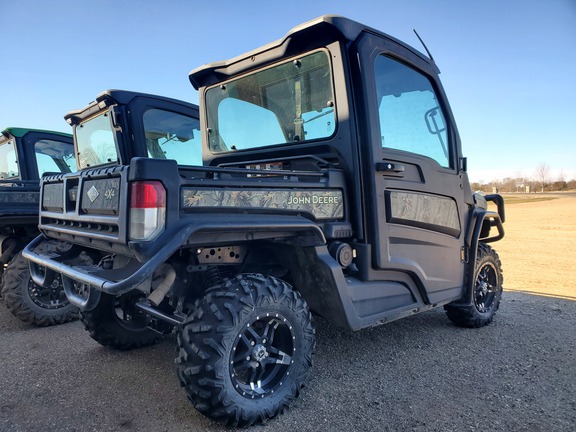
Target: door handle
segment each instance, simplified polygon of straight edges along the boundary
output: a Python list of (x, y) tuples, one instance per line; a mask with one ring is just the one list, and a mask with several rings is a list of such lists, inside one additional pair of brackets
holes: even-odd
[(389, 162), (380, 162), (376, 163), (376, 171), (379, 172), (392, 174), (393, 173), (395, 174), (404, 173), (405, 169), (405, 166), (401, 164)]

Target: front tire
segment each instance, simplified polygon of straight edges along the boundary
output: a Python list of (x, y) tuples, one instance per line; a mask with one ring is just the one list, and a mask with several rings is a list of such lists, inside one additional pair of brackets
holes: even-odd
[(129, 350), (155, 344), (163, 339), (162, 335), (148, 328), (146, 315), (135, 308), (134, 304), (142, 295), (138, 292), (132, 292), (119, 296), (113, 296), (102, 292), (98, 305), (93, 310), (80, 312), (80, 318), (91, 337), (101, 345), (121, 350)]
[[(19, 251), (10, 262), (2, 276), (2, 286), (1, 290), (6, 306), (14, 316), (24, 322), (40, 326), (47, 326), (69, 322), (78, 318), (78, 309), (68, 301), (65, 295), (60, 275), (56, 275), (50, 287), (44, 288), (34, 283), (31, 277), (28, 262)], [(55, 241), (47, 241), (37, 249), (44, 253), (48, 253), (59, 250), (68, 245)], [(82, 254), (73, 262), (82, 265), (88, 265), (93, 262), (86, 254)]]
[(457, 325), (465, 327), (481, 327), (490, 323), (499, 307), (502, 293), (502, 288), (503, 278), (500, 260), (497, 253), (486, 243), (479, 242), (474, 275), (474, 281), (472, 297), (472, 304), (468, 306), (455, 306), (447, 305), (445, 308), (448, 318)]
[(286, 283), (273, 277), (254, 274), (239, 276), (207, 291), (205, 297), (197, 301), (192, 312), (182, 325), (178, 335), (179, 356), (176, 360), (179, 380), (196, 408), (205, 415), (233, 426), (248, 426), (274, 417), (283, 412), (298, 395), (307, 378), (312, 362), (312, 355), (315, 344), (315, 333), (309, 308), (301, 296)]

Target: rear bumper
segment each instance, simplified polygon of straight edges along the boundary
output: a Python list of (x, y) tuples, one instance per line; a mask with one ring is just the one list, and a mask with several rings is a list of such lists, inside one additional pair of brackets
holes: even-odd
[[(88, 248), (78, 245), (62, 254), (53, 253), (49, 254), (38, 253), (34, 251), (46, 238), (41, 234), (24, 248), (23, 255), (30, 263), (31, 276), (36, 284), (47, 287), (52, 281), (55, 274), (61, 274), (64, 290), (70, 302), (82, 310), (89, 310), (95, 307), (99, 300), (101, 292), (116, 296), (121, 295), (136, 289), (150, 277), (159, 266), (165, 262), (178, 250), (183, 247), (192, 248), (215, 244), (236, 244), (247, 241), (267, 239), (271, 240), (295, 238), (304, 246), (326, 245), (326, 239), (318, 225), (300, 216), (247, 215), (240, 217), (236, 214), (225, 214), (207, 215), (203, 214), (180, 230), (172, 233), (165, 233), (161, 240), (154, 240), (154, 253), (146, 254), (138, 253), (141, 243), (135, 242), (129, 246), (130, 250), (131, 264), (123, 268), (106, 270), (97, 266), (86, 267), (67, 264), (69, 260)], [(93, 244), (92, 250), (98, 248)], [(79, 291), (87, 293), (82, 295)]]
[[(101, 292), (116, 296), (132, 291), (152, 276), (153, 272), (175, 252), (189, 236), (194, 227), (187, 227), (171, 238), (158, 252), (145, 262), (129, 268), (129, 272), (114, 270), (105, 270), (93, 267), (89, 268), (72, 266), (65, 263), (70, 257), (73, 250), (80, 254), (80, 249), (75, 248), (62, 254), (53, 253), (49, 255), (40, 254), (33, 251), (47, 238), (40, 235), (27, 245), (23, 251), (23, 256), (30, 261), (31, 277), (36, 284), (47, 287), (58, 273), (61, 276), (64, 290), (70, 302), (82, 310), (89, 310), (95, 307), (99, 300)], [(82, 290), (86, 295), (80, 294), (75, 284), (83, 285)]]

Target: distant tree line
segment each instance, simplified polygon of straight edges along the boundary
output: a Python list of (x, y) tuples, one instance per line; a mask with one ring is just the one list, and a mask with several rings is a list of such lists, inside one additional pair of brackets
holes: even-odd
[(518, 173), (513, 177), (508, 177), (501, 180), (496, 180), (488, 182), (473, 182), (471, 185), (473, 190), (477, 190), (491, 193), (496, 190), (499, 192), (518, 193), (550, 192), (576, 190), (576, 179), (567, 180), (566, 175), (561, 171), (554, 179), (553, 177), (550, 168), (547, 164), (543, 163), (537, 167), (532, 178), (527, 178)]

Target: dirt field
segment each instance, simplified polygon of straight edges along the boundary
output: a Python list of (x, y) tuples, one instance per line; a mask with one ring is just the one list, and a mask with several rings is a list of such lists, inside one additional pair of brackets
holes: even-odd
[[(576, 193), (562, 194), (510, 195), (506, 203), (505, 239), (492, 245), (501, 257), (504, 273), (504, 290), (509, 291), (519, 291), (536, 294), (560, 297), (576, 301)], [(513, 203), (517, 200), (523, 201), (525, 197), (532, 198), (534, 202)], [(554, 199), (543, 201), (536, 200), (543, 197), (553, 197)]]

